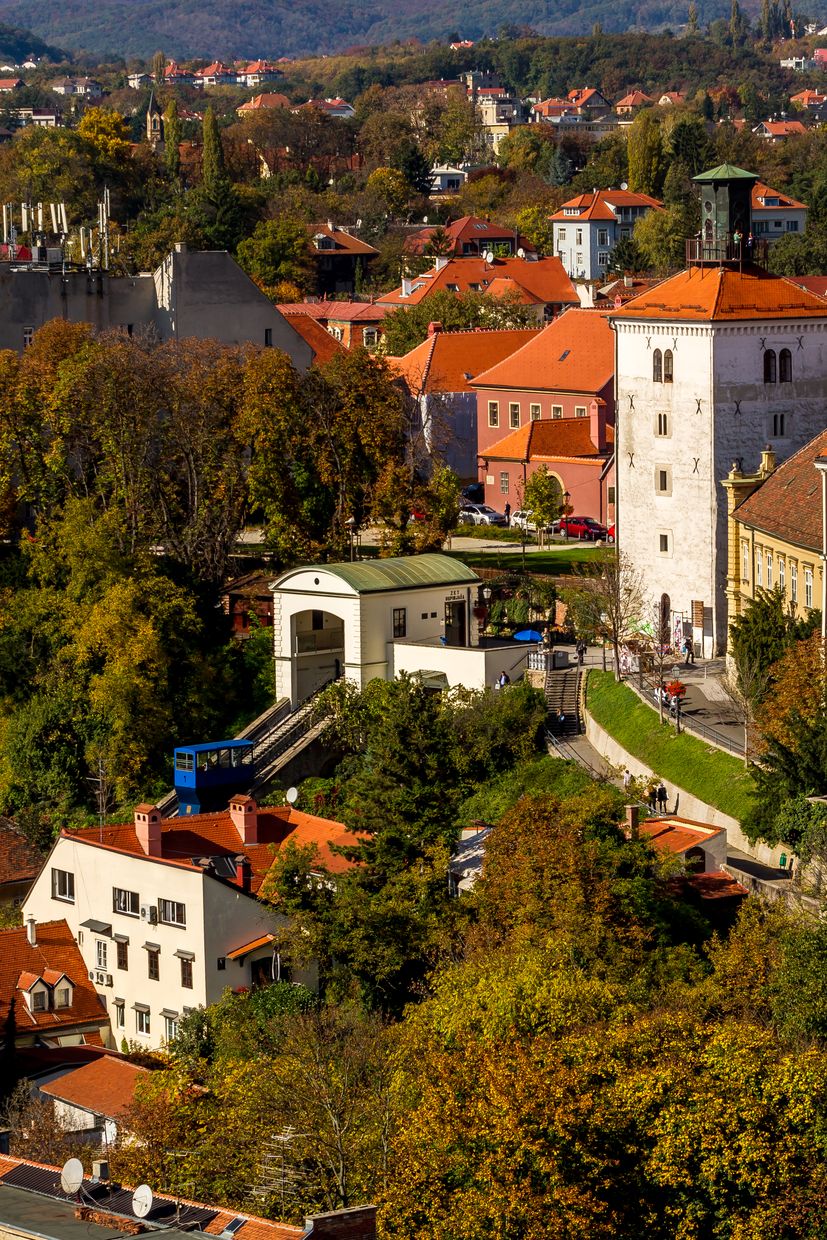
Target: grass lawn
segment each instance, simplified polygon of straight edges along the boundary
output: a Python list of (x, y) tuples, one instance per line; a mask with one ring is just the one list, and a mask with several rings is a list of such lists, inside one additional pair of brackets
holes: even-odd
[(575, 763), (544, 754), (524, 763), (480, 785), (460, 807), (457, 821), (464, 825), (478, 819), (495, 823), (525, 795), (533, 796), (552, 795), (565, 799), (583, 792), (594, 784), (591, 777)]
[[(580, 562), (599, 564), (603, 557), (614, 553), (610, 550), (572, 543), (567, 545), (560, 545), (557, 550), (527, 551), (525, 558), (526, 572), (548, 575), (567, 575), (572, 573), (574, 564)], [(506, 572), (522, 572), (522, 557), (519, 552), (485, 551), (475, 549), (445, 552), (473, 568), (492, 568)]]
[(685, 732), (678, 736), (670, 723), (660, 724), (658, 712), (641, 701), (631, 689), (615, 681), (613, 673), (590, 670), (587, 683), (587, 706), (594, 719), (624, 748), (668, 782), (673, 783), (741, 822), (751, 802), (754, 784), (742, 761)]

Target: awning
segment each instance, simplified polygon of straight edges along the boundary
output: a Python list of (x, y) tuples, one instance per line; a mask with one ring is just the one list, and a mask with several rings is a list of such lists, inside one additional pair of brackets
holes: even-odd
[(446, 672), (435, 670), (420, 670), (416, 675), (423, 687), (430, 689), (434, 689), (443, 690), (448, 688), (448, 680)]
[(132, 1004), (132, 1009), (136, 1011), (148, 1012), (151, 1010), (149, 1005), (137, 1002)]
[(267, 946), (274, 941), (276, 935), (268, 933), (227, 953), (226, 958), (235, 960), (240, 958), (258, 948)]
[(82, 928), (86, 928), (98, 934), (112, 935), (112, 926), (111, 924), (92, 919), (90, 919), (80, 924)]
[(142, 947), (146, 950), (156, 952), (160, 952), (161, 949), (159, 944), (149, 942), (145, 942)]
[(172, 954), (176, 957), (185, 960), (193, 961), (195, 958), (195, 953), (184, 949), (178, 949)]
[(160, 1015), (165, 1018), (177, 1020), (179, 1019), (179, 1015), (178, 1011), (167, 1009), (161, 1009)]
[(116, 933), (112, 935), (113, 940), (118, 943), (129, 944), (130, 941), (129, 936), (120, 933)]

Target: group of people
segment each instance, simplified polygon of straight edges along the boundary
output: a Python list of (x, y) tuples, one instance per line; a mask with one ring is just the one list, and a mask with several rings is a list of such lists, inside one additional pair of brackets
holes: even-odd
[[(650, 809), (654, 812), (666, 813), (668, 805), (668, 794), (664, 782), (652, 782), (648, 787), (647, 798)], [(628, 792), (634, 778), (628, 768), (623, 773), (623, 786), (624, 792)]]

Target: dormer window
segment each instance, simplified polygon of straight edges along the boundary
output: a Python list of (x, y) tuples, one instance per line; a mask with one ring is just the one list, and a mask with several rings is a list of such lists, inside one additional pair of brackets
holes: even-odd
[(71, 1006), (72, 994), (71, 987), (67, 984), (57, 988), (55, 992), (55, 1009), (64, 1009)]
[(31, 1005), (32, 1011), (38, 1011), (42, 1012), (47, 1010), (47, 992), (42, 989), (38, 989), (31, 994)]
[(327, 251), (335, 249), (335, 243), (333, 239), (324, 234), (319, 234), (314, 237), (315, 248), (320, 251), (323, 250)]

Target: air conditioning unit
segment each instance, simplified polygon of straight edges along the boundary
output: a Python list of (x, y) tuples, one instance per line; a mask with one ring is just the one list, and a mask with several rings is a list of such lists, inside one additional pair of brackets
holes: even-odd
[(141, 920), (146, 921), (153, 925), (157, 924), (158, 918), (157, 907), (150, 904), (142, 904), (140, 907), (140, 916)]
[(108, 976), (104, 971), (97, 970), (95, 973), (95, 983), (99, 985), (106, 985)]
[(88, 973), (88, 977), (90, 981), (94, 981), (95, 977), (95, 975), (94, 971), (90, 970)]

